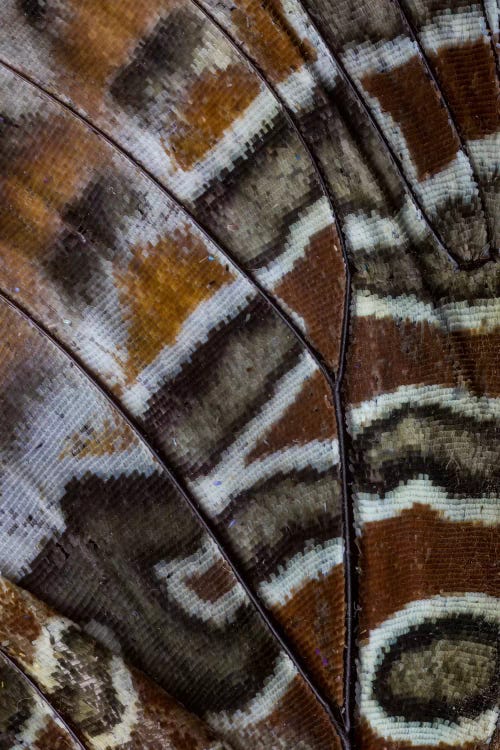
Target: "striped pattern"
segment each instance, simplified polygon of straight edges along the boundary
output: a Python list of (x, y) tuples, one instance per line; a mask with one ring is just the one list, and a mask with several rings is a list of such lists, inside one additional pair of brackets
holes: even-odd
[[(0, 302), (2, 454), (0, 529), (0, 646), (32, 683), (6, 661), (7, 709), (0, 717), (0, 746), (10, 749), (45, 741), (72, 749), (76, 736), (89, 748), (182, 747), (284, 749), (484, 750), (493, 740), (496, 721), (494, 651), (498, 607), (494, 560), (498, 550), (498, 377), (495, 359), (500, 339), (498, 248), (498, 81), (494, 46), (498, 25), (493, 5), (440, 0), (213, 2), (146, 0), (116, 4), (103, 0), (5, 0), (0, 11), (0, 253), (4, 301)], [(346, 573), (358, 578), (358, 601), (346, 600)], [(357, 672), (357, 685), (347, 684), (346, 659)], [(30, 710), (16, 714), (16, 696), (23, 694)], [(37, 629), (25, 634), (19, 612)], [(345, 635), (356, 626), (355, 652)], [(103, 653), (101, 672), (92, 660)]]

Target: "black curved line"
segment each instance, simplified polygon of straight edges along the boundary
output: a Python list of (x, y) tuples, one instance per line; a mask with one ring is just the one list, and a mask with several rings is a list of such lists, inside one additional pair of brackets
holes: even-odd
[(301, 6), (312, 28), (323, 42), (344, 81), (352, 92), (379, 138), (400, 178), (403, 182), (418, 212), (439, 248), (448, 258), (456, 270), (474, 270), (495, 259), (489, 256), (485, 258), (471, 261), (464, 261), (447, 247), (439, 232), (431, 222), (418, 197), (405, 173), (400, 160), (394, 151), (372, 111), (366, 102), (358, 87), (343, 64), (339, 54), (327, 40), (325, 35), (321, 33), (313, 15), (307, 6), (305, 1), (301, 0)]
[(56, 338), (43, 324), (38, 321), (21, 305), (10, 297), (4, 290), (0, 290), (0, 299), (13, 310), (22, 317), (56, 348), (100, 395), (129, 427), (135, 436), (162, 468), (166, 476), (182, 497), (205, 531), (217, 546), (223, 559), (230, 567), (235, 577), (242, 587), (246, 595), (281, 648), (288, 656), (298, 672), (326, 713), (346, 748), (344, 732), (341, 719), (335, 710), (336, 706), (330, 706), (310, 677), (307, 668), (295, 654), (280, 626), (262, 603), (260, 597), (254, 593), (238, 565), (229, 555), (214, 524), (199, 506), (182, 480), (173, 469), (168, 466), (163, 458), (152, 445), (141, 427), (82, 361), (63, 343)]
[(355, 634), (357, 605), (356, 552), (353, 506), (348, 479), (347, 438), (344, 407), (341, 394), (345, 370), (350, 322), (350, 312), (352, 288), (352, 272), (344, 232), (341, 224), (336, 200), (326, 180), (321, 165), (306, 141), (295, 119), (295, 115), (276, 88), (267, 78), (264, 71), (247, 52), (244, 48), (198, 0), (191, 0), (201, 13), (210, 20), (234, 49), (242, 56), (253, 71), (257, 75), (283, 111), (288, 123), (295, 133), (308, 156), (335, 221), (345, 269), (345, 290), (338, 367), (336, 377), (330, 372), (327, 364), (325, 376), (333, 396), (339, 449), (339, 461), (342, 489), (343, 534), (345, 547), (345, 604), (346, 608), (345, 627), (344, 672), (344, 694), (343, 707), (346, 730), (348, 734), (352, 724), (352, 715), (356, 680), (355, 671)]
[(51, 712), (55, 715), (75, 744), (82, 750), (87, 750), (87, 748), (79, 738), (75, 732), (38, 686), (3, 648), (0, 645), (0, 658), (3, 658), (8, 665), (26, 682), (35, 693), (41, 701), (49, 707)]
[(484, 18), (490, 44), (492, 50), (496, 65), (497, 76), (500, 77), (500, 50), (498, 49), (494, 39), (494, 35), (490, 25), (489, 17), (486, 8), (485, 0), (479, 0), (482, 11)]
[(429, 59), (420, 41), (417, 30), (405, 6), (405, 0), (392, 0), (403, 20), (407, 28), (410, 37), (416, 45), (430, 79), (442, 101), (446, 110), (447, 115), (459, 139), (461, 149), (469, 161), (477, 187), (480, 201), (485, 220), (489, 253), (490, 253), (490, 259), (497, 249), (493, 245), (493, 240), (486, 206), (486, 202), (483, 187), (478, 177), (474, 160), (473, 160), (462, 129), (455, 116), (443, 88), (442, 84), (439, 82), (435, 68)]

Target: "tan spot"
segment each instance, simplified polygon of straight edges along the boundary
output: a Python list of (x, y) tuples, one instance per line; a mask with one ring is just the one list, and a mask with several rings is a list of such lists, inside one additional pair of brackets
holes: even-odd
[(248, 50), (251, 56), (266, 73), (271, 82), (278, 83), (306, 64), (316, 59), (316, 52), (308, 40), (300, 39), (296, 32), (287, 20), (280, 0), (244, 0), (236, 5), (231, 14), (231, 20), (239, 32), (239, 38)]
[(387, 684), (394, 697), (409, 700), (428, 700), (430, 694), (450, 704), (486, 691), (491, 684), (496, 670), (496, 649), (493, 644), (489, 645), (468, 640), (464, 640), (439, 638), (427, 647), (406, 651), (392, 664), (387, 679)]
[(360, 638), (365, 637), (367, 632), (378, 625), (410, 601), (427, 598), (444, 593), (461, 591), (486, 593), (494, 596), (500, 593), (496, 561), (498, 557), (498, 532), (496, 528), (444, 520), (428, 506), (417, 504), (396, 517), (367, 524), (360, 540), (362, 576), (360, 580), (361, 626)]
[(302, 388), (295, 400), (286, 410), (282, 417), (271, 428), (246, 458), (247, 465), (256, 460), (280, 450), (284, 450), (295, 445), (304, 445), (314, 440), (326, 440), (331, 439), (336, 435), (335, 417), (329, 389), (322, 373), (318, 371), (304, 383)]
[(499, 129), (499, 90), (494, 58), (490, 46), (486, 40), (481, 39), (476, 42), (442, 49), (433, 58), (438, 76), (459, 125), (466, 138), (478, 139), (494, 133)]
[(214, 563), (206, 572), (192, 575), (185, 582), (187, 587), (196, 593), (199, 597), (205, 601), (214, 603), (221, 597), (233, 589), (236, 582), (233, 573), (225, 561), (221, 560)]
[(396, 68), (384, 72), (365, 75), (361, 82), (367, 93), (379, 100), (382, 110), (390, 115), (401, 128), (417, 172), (418, 180), (423, 180), (441, 171), (453, 160), (459, 148), (459, 141), (450, 124), (447, 114), (418, 57), (413, 57), (406, 63)]
[(160, 240), (155, 246), (136, 247), (126, 275), (117, 278), (121, 301), (131, 310), (128, 320), (128, 357), (127, 370), (130, 383), (154, 359), (165, 346), (173, 344), (185, 320), (203, 300), (208, 299), (225, 284), (233, 279), (232, 273), (215, 259), (200, 238), (186, 230), (178, 230), (171, 235)]
[(305, 320), (308, 336), (311, 342), (329, 364), (336, 368), (338, 363), (344, 303), (345, 279), (345, 270), (338, 237), (334, 227), (327, 227), (312, 237), (303, 258), (295, 264), (291, 272), (287, 274), (276, 289), (276, 293), (285, 303)]
[(231, 65), (224, 70), (215, 72), (210, 69), (205, 70), (195, 81), (187, 93), (185, 107), (178, 114), (176, 133), (171, 137), (167, 151), (183, 169), (189, 169), (217, 144), (226, 131), (247, 108), (260, 91), (260, 82), (256, 75), (244, 65)]
[(343, 695), (344, 618), (345, 611), (344, 592), (344, 567), (337, 564), (327, 576), (307, 582), (284, 606), (273, 608), (273, 612), (296, 651), (303, 657), (314, 679), (321, 687), (327, 698), (341, 704)]
[(102, 429), (95, 430), (91, 427), (79, 430), (67, 438), (66, 444), (59, 458), (72, 457), (83, 458), (89, 456), (102, 456), (109, 455), (126, 450), (134, 446), (136, 440), (132, 431), (125, 422), (115, 422), (105, 418)]

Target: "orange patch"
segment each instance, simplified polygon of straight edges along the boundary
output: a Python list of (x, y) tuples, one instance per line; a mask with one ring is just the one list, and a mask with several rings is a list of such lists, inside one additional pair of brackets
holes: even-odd
[(170, 10), (174, 3), (166, 0), (145, 0), (128, 4), (117, 3), (113, 0), (71, 0), (65, 14), (65, 23), (61, 34), (55, 44), (55, 53), (63, 70), (66, 70), (65, 83), (76, 97), (78, 101), (86, 106), (98, 107), (101, 103), (107, 86), (116, 72), (127, 63), (141, 39), (160, 19), (160, 11)]
[(306, 381), (296, 399), (287, 409), (279, 421), (275, 423), (245, 460), (247, 465), (253, 461), (297, 444), (304, 445), (314, 440), (325, 440), (332, 439), (336, 433), (335, 417), (329, 389), (322, 373), (318, 371), (311, 378)]
[(50, 246), (63, 226), (61, 214), (66, 204), (73, 200), (89, 178), (92, 170), (102, 159), (102, 149), (94, 135), (69, 118), (51, 118), (42, 122), (36, 122), (23, 143), (22, 147), (4, 172), (0, 180), (0, 252), (6, 255), (12, 253), (33, 259), (41, 256)]
[(128, 321), (128, 356), (127, 369), (130, 383), (151, 362), (165, 346), (173, 344), (185, 320), (201, 302), (209, 298), (223, 286), (234, 278), (231, 272), (211, 256), (202, 240), (186, 231), (178, 231), (160, 240), (156, 245), (136, 248), (134, 257), (125, 276), (117, 278), (121, 300), (130, 310)]
[(417, 172), (418, 180), (423, 180), (443, 170), (454, 158), (459, 148), (459, 142), (448, 119), (447, 112), (418, 57), (413, 57), (406, 63), (394, 69), (379, 73), (369, 74), (363, 77), (361, 83), (368, 94), (379, 100), (382, 110), (390, 115), (401, 128)]
[(327, 698), (341, 704), (343, 695), (344, 616), (345, 612), (344, 589), (344, 567), (339, 564), (325, 577), (307, 582), (283, 607), (274, 607), (273, 612), (296, 651), (302, 655), (313, 676), (324, 692)]
[(189, 169), (207, 153), (220, 140), (224, 133), (245, 110), (260, 92), (260, 82), (256, 75), (244, 65), (231, 65), (223, 71), (206, 70), (198, 77), (189, 90), (186, 97), (186, 106), (178, 115), (176, 132), (172, 137), (167, 151), (183, 169)]
[(300, 39), (296, 32), (287, 20), (280, 0), (243, 0), (234, 9), (231, 14), (231, 20), (238, 30), (240, 39), (251, 56), (265, 72), (273, 84), (284, 80), (291, 74), (306, 64), (316, 59), (316, 53), (312, 45), (306, 40)]

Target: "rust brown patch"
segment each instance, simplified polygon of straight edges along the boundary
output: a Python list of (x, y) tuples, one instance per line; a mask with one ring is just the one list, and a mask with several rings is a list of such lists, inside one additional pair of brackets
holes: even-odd
[(338, 236), (335, 228), (331, 226), (322, 230), (312, 237), (304, 256), (284, 278), (276, 289), (276, 294), (305, 320), (308, 335), (313, 345), (330, 365), (336, 368), (338, 363), (341, 336), (345, 286), (345, 270)]
[(497, 397), (500, 393), (500, 374), (496, 365), (496, 359), (500, 346), (500, 328), (486, 334), (464, 331), (447, 334), (437, 327), (426, 322), (415, 324), (408, 321), (397, 321), (391, 318), (377, 319), (373, 317), (353, 317), (351, 325), (351, 343), (348, 350), (348, 364), (346, 382), (346, 395), (349, 403), (356, 404), (404, 385), (439, 383), (444, 386), (465, 386), (477, 396), (486, 395)]
[(267, 725), (271, 730), (271, 735), (274, 739), (276, 732), (282, 740), (283, 746), (292, 748), (296, 746), (299, 740), (304, 743), (306, 747), (317, 748), (324, 748), (330, 750), (340, 750), (341, 746), (337, 735), (327, 715), (300, 677), (296, 677), (287, 692), (267, 719), (256, 726), (261, 730)]
[(195, 81), (187, 93), (185, 106), (177, 115), (177, 130), (171, 138), (167, 151), (183, 169), (189, 169), (205, 155), (221, 139), (225, 132), (253, 101), (260, 91), (260, 82), (256, 75), (244, 65), (232, 65), (221, 71), (205, 70)]
[(279, 450), (283, 450), (294, 445), (304, 445), (314, 440), (325, 440), (332, 439), (336, 434), (335, 418), (330, 391), (323, 375), (319, 371), (306, 381), (296, 399), (287, 409), (278, 422), (274, 424), (261, 441), (246, 458), (247, 465)]
[(128, 352), (127, 373), (131, 383), (143, 368), (153, 360), (163, 347), (173, 343), (185, 320), (203, 300), (208, 299), (225, 284), (233, 279), (232, 273), (213, 258), (202, 240), (187, 229), (163, 238), (154, 246), (137, 247), (126, 276), (118, 277), (117, 282), (122, 302), (132, 311), (128, 320)]
[(494, 133), (499, 129), (499, 89), (494, 57), (490, 46), (486, 40), (480, 39), (476, 42), (442, 49), (432, 58), (439, 78), (449, 103), (455, 114), (458, 123), (465, 137), (471, 139), (478, 139)]
[(208, 602), (215, 602), (221, 597), (233, 589), (236, 582), (232, 572), (224, 560), (218, 560), (206, 572), (193, 575), (185, 581), (186, 585), (202, 599)]
[(38, 608), (30, 606), (30, 599), (23, 595), (22, 591), (2, 577), (0, 580), (0, 642), (7, 642), (6, 650), (14, 659), (31, 664), (34, 653), (33, 642), (38, 638), (42, 631), (42, 625), (45, 618), (40, 618)]
[(211, 729), (206, 726), (199, 718), (185, 709), (173, 698), (158, 686), (136, 670), (131, 670), (134, 685), (139, 698), (139, 718), (131, 733), (131, 740), (123, 746), (123, 750), (162, 750), (166, 747), (176, 750), (203, 750), (216, 739)]
[(291, 74), (306, 64), (315, 60), (317, 56), (313, 47), (308, 40), (300, 39), (296, 32), (287, 20), (280, 0), (265, 0), (261, 2), (254, 0), (245, 0), (237, 5), (231, 15), (231, 20), (238, 30), (239, 38), (250, 53), (252, 57), (265, 72), (272, 83), (278, 83), (284, 80)]
[(459, 141), (448, 119), (447, 113), (440, 100), (437, 92), (426, 75), (425, 68), (416, 56), (401, 66), (384, 72), (365, 75), (360, 82), (369, 95), (378, 99), (383, 111), (390, 115), (401, 128), (417, 172), (418, 179), (421, 181), (441, 171), (453, 160), (459, 148)]
[(360, 540), (362, 576), (360, 581), (361, 623), (360, 638), (410, 601), (449, 592), (481, 592), (493, 595), (500, 593), (497, 574), (498, 532), (495, 528), (468, 523), (461, 523), (444, 520), (428, 506), (417, 504), (412, 509), (404, 510), (399, 516), (366, 525)]
[(303, 656), (313, 676), (324, 692), (326, 698), (341, 704), (343, 695), (344, 616), (345, 612), (344, 591), (344, 569), (341, 564), (334, 567), (328, 575), (318, 580), (309, 581), (284, 606), (272, 608), (275, 616), (298, 653)]
[(38, 731), (32, 750), (75, 750), (74, 742), (66, 730), (59, 726), (53, 719), (49, 717), (45, 727)]

